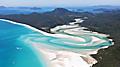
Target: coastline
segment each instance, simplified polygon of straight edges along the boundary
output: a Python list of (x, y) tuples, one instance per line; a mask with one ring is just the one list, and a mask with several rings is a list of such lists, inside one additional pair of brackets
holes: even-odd
[[(97, 61), (89, 56), (89, 58), (87, 58), (85, 57), (87, 56), (84, 57), (81, 55), (80, 54), (68, 51), (60, 51), (47, 49), (43, 47), (34, 44), (34, 47), (40, 52), (44, 54), (44, 55), (47, 59), (48, 61), (49, 59), (49, 63), (50, 62), (52, 67), (89, 67), (96, 63), (97, 63)], [(85, 60), (83, 59), (86, 58), (87, 59)]]
[[(87, 55), (82, 55), (74, 52), (66, 51), (54, 51), (56, 52), (52, 51), (51, 53), (51, 50), (49, 49), (43, 48), (45, 47), (39, 48), (38, 49), (39, 45), (34, 44), (32, 45), (35, 49), (36, 47), (36, 50), (40, 51), (37, 53), (43, 53), (46, 58), (46, 60), (49, 59), (48, 63), (49, 62), (52, 64), (50, 65), (54, 65), (49, 67), (69, 67), (67, 66), (71, 64), (70, 63), (74, 63), (73, 66), (71, 65), (71, 67), (76, 67), (75, 65), (78, 65), (76, 66), (80, 65), (81, 67), (80, 63), (80, 61), (82, 65), (83, 64), (85, 65), (82, 67), (89, 67), (98, 62), (90, 56), (89, 55), (89, 54)], [(30, 25), (23, 24), (15, 22), (8, 20), (0, 19), (0, 20), (10, 22), (10, 23), (18, 25), (23, 26), (30, 29), (41, 33), (47, 36), (58, 37), (59, 38), (63, 37), (72, 38), (72, 37), (67, 35), (61, 34), (53, 34), (47, 33), (43, 31), (42, 31), (30, 26)], [(96, 54), (99, 49), (95, 51), (96, 52), (90, 53), (91, 54)], [(49, 56), (51, 55), (53, 56), (49, 58), (46, 56)], [(106, 46), (101, 49), (105, 48), (108, 48), (108, 46)], [(51, 59), (55, 59), (56, 58), (56, 60), (52, 61), (51, 60)], [(58, 55), (60, 57), (57, 58)], [(81, 40), (83, 39), (78, 38)], [(54, 54), (51, 54), (52, 52)], [(71, 61), (69, 60), (72, 59)], [(77, 59), (75, 60), (73, 59)], [(72, 61), (74, 60), (74, 62)], [(62, 60), (63, 59), (65, 60)], [(91, 61), (93, 62), (90, 62)], [(65, 63), (62, 63), (63, 62)]]

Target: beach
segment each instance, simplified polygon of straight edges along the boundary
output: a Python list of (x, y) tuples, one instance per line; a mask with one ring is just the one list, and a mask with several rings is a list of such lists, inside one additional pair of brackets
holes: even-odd
[[(108, 48), (108, 46), (110, 46), (114, 44), (112, 41), (112, 39), (107, 39), (108, 35), (102, 34), (95, 32), (83, 30), (85, 29), (83, 27), (79, 27), (79, 25), (73, 25), (75, 22), (71, 25), (65, 25), (56, 27), (52, 29), (52, 32), (55, 34), (48, 33), (37, 29), (28, 25), (15, 22), (7, 20), (1, 19), (0, 20), (1, 21), (3, 21), (17, 25), (19, 25), (25, 27), (25, 28), (34, 31), (24, 35), (22, 35), (18, 38), (20, 41), (29, 45), (30, 45), (31, 48), (33, 48), (33, 52), (38, 53), (37, 55), (39, 56), (39, 54), (43, 56), (41, 57), (44, 57), (44, 61), (45, 61), (47, 65), (45, 66), (54, 67), (90, 67), (94, 64), (97, 63), (97, 60), (96, 60), (89, 55), (93, 54), (97, 54), (97, 52), (99, 49)], [(79, 20), (75, 23), (80, 22), (80, 24), (83, 20)], [(17, 48), (18, 50), (20, 49), (18, 48)]]

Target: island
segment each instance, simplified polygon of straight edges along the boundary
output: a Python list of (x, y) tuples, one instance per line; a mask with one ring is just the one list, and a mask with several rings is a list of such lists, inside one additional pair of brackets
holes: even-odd
[[(17, 28), (13, 28), (9, 30), (20, 32), (20, 34), (16, 36), (15, 35), (16, 42), (18, 42), (14, 44), (22, 43), (20, 45), (26, 46), (32, 50), (35, 55), (37, 55), (39, 61), (43, 61), (41, 62), (40, 62), (42, 66), (40, 67), (90, 67), (94, 64), (97, 63), (97, 60), (90, 56), (92, 54), (96, 54), (99, 49), (103, 49), (108, 47), (109, 46), (113, 45), (115, 43), (112, 40), (112, 39), (107, 38), (109, 35), (104, 34), (86, 30), (88, 28), (82, 27), (78, 24), (81, 23), (86, 20), (84, 20), (80, 18), (78, 18), (74, 20), (76, 21), (74, 22), (69, 23), (71, 24), (65, 25), (57, 26), (53, 28), (51, 28), (51, 32), (53, 33), (48, 33), (37, 29), (28, 25), (11, 21), (10, 20), (0, 19), (0, 22), (5, 25), (8, 25), (12, 27), (14, 27), (13, 26)], [(18, 62), (18, 60), (16, 61), (14, 61), (13, 64), (17, 65), (17, 63), (22, 64), (24, 63), (22, 62)], [(20, 51), (24, 49), (16, 46), (16, 50)], [(5, 31), (10, 32), (8, 29)], [(6, 23), (12, 23), (10, 24), (4, 24)], [(9, 37), (11, 38), (9, 39), (13, 38), (15, 37)], [(4, 26), (3, 29), (5, 29)], [(21, 31), (16, 31), (19, 30)], [(4, 35), (3, 33), (2, 35)], [(30, 63), (29, 65), (31, 65)]]

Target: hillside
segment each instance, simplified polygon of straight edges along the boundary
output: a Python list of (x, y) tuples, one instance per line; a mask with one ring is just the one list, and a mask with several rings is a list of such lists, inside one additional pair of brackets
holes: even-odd
[(72, 12), (67, 10), (63, 8), (58, 8), (53, 11), (44, 13), (33, 13), (25, 15), (26, 14), (20, 14), (4, 15), (0, 15), (0, 18), (5, 19), (7, 19), (15, 21), (22, 23), (28, 24), (35, 27), (39, 29), (45, 28), (44, 30), (49, 32), (49, 28), (54, 27), (58, 25), (68, 24), (71, 20), (72, 22), (74, 18), (79, 17), (88, 17), (88, 19), (80, 25), (87, 27), (91, 30), (101, 32), (106, 34), (110, 34), (113, 39), (115, 43), (115, 45), (110, 47), (106, 49), (99, 50), (98, 54), (97, 55), (93, 55), (93, 57), (95, 57), (98, 61), (99, 62), (92, 67), (119, 67), (120, 65), (120, 52), (119, 54), (120, 50), (120, 29), (119, 31), (120, 27), (120, 11), (118, 10), (116, 10), (108, 12), (99, 13), (95, 14), (87, 12)]
[(87, 13), (82, 13), (72, 12), (62, 8), (58, 8), (58, 9), (53, 10), (55, 11), (43, 13), (38, 13), (24, 14), (18, 14), (4, 15), (0, 15), (0, 18), (8, 19), (11, 20), (23, 23), (28, 24), (37, 28), (40, 29), (43, 27), (53, 27), (57, 25), (60, 25), (70, 23), (68, 22), (73, 20), (73, 18), (78, 17), (86, 16), (87, 15), (92, 15)]

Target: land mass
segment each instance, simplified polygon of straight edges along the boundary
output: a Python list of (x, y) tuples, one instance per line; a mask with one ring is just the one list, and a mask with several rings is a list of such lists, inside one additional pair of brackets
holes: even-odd
[(120, 29), (119, 31), (120, 27), (120, 10), (116, 10), (107, 12), (97, 13), (81, 12), (75, 12), (69, 11), (63, 8), (58, 8), (53, 11), (44, 13), (38, 13), (24, 14), (20, 14), (4, 15), (0, 15), (1, 20), (2, 19), (6, 19), (22, 23), (30, 25), (37, 28), (41, 30), (41, 29), (45, 31), (50, 32), (50, 28), (52, 28), (59, 25), (69, 24), (70, 21), (75, 21), (72, 19), (80, 17), (79, 18), (87, 17), (88, 19), (81, 24), (83, 26), (89, 28), (89, 30), (95, 31), (107, 34), (110, 34), (112, 39), (114, 40), (115, 44), (115, 45), (110, 47), (106, 49), (102, 49), (97, 52), (99, 53), (95, 55), (91, 55), (99, 62), (96, 64), (92, 66), (95, 67), (116, 67), (120, 66), (120, 56), (119, 58), (120, 54), (119, 52), (120, 50), (120, 40), (119, 42), (120, 38)]

